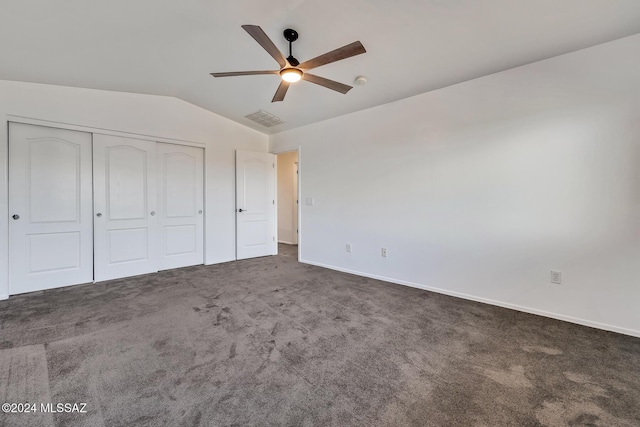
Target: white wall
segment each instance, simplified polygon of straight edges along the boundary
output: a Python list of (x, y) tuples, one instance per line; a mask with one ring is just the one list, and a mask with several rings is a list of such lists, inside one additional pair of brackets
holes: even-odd
[(205, 243), (207, 264), (229, 261), (235, 259), (235, 149), (267, 152), (268, 136), (175, 98), (5, 81), (0, 81), (0, 298), (7, 296), (8, 224), (7, 167), (7, 115), (20, 116), (29, 118), (149, 136), (205, 143), (205, 187), (206, 197), (205, 218), (206, 230)]
[[(315, 197), (315, 206), (302, 205), (301, 258), (307, 262), (590, 325), (640, 336), (640, 54), (640, 35), (546, 60), (378, 107), (270, 136), (272, 153), (301, 146), (304, 153), (300, 165), (302, 197)], [(563, 272), (563, 284), (550, 284), (550, 269)], [(353, 253), (345, 253), (345, 243), (352, 243)], [(381, 247), (388, 248), (388, 258), (381, 258)], [(359, 90), (376, 90), (374, 82)]]
[(278, 218), (278, 238), (279, 242), (291, 244), (297, 244), (295, 217), (297, 214), (295, 187), (296, 173), (298, 157), (297, 151), (282, 153), (277, 155), (277, 163), (278, 167), (277, 176)]

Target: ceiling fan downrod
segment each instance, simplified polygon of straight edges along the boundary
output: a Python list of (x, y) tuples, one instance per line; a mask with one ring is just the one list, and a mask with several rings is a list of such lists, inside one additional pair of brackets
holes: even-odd
[(289, 56), (287, 60), (292, 67), (296, 67), (299, 65), (299, 61), (293, 57), (292, 52), (292, 43), (298, 39), (298, 34), (295, 30), (291, 29), (286, 29), (283, 33), (284, 37), (289, 43)]

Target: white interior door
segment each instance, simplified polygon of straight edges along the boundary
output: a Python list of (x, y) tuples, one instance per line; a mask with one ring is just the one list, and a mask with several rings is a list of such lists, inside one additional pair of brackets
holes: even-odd
[(268, 153), (236, 151), (236, 197), (237, 259), (243, 259), (268, 255), (273, 255), (277, 253), (275, 192), (276, 178), (276, 156)]
[(95, 245), (94, 252), (95, 280), (100, 281), (154, 272), (158, 270), (157, 254), (156, 177), (156, 142), (120, 137), (94, 134), (93, 154), (94, 178), (94, 216)]
[(204, 263), (203, 240), (203, 156), (204, 150), (200, 148), (171, 144), (157, 143), (158, 190), (158, 216), (160, 237), (159, 248), (159, 270), (202, 264)]
[(10, 211), (9, 244), (9, 266), (10, 294), (16, 294), (82, 283), (93, 282), (92, 191), (91, 134), (87, 133), (23, 124), (9, 123), (9, 207)]

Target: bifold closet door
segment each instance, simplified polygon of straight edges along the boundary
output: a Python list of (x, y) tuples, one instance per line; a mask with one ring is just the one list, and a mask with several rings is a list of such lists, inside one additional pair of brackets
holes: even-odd
[(9, 123), (9, 277), (10, 295), (82, 283), (93, 282), (92, 192), (91, 134), (53, 128), (15, 123)]
[(160, 270), (203, 264), (204, 260), (203, 255), (203, 212), (204, 207), (203, 200), (203, 148), (192, 147), (158, 142), (157, 147), (159, 240), (158, 251)]
[(95, 281), (100, 281), (155, 272), (158, 268), (157, 250), (156, 181), (156, 142), (120, 137), (94, 134), (93, 155), (94, 179), (94, 249)]

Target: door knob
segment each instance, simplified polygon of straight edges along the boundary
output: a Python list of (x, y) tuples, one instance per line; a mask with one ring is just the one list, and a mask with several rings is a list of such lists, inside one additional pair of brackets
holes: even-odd
[(17, 214), (15, 214), (11, 217), (15, 220), (17, 220), (21, 217)]
[(156, 212), (155, 211), (151, 211), (150, 214), (151, 216), (155, 216)]
[(204, 212), (202, 210), (198, 210), (198, 214), (202, 214)]
[(100, 218), (101, 216), (102, 218), (102, 213), (97, 213), (96, 216)]
[(243, 210), (241, 207), (238, 211), (239, 212), (243, 212), (247, 210)]

